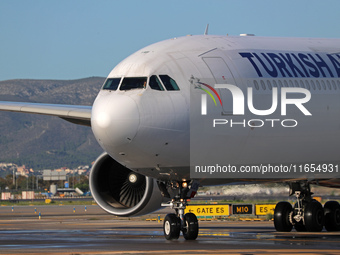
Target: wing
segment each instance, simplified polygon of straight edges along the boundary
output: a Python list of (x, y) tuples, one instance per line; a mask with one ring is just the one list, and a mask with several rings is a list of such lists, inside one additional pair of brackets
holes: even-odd
[(0, 111), (5, 111), (18, 112), (38, 114), (56, 116), (73, 123), (76, 124), (88, 126), (91, 126), (91, 114), (92, 106), (66, 105), (52, 104), (30, 103), (14, 102), (0, 101)]

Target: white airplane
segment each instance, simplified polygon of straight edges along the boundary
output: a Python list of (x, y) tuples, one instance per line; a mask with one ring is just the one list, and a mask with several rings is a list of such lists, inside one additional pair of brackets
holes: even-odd
[(90, 180), (91, 192), (98, 205), (111, 214), (119, 216), (134, 216), (148, 213), (160, 208), (162, 204), (175, 209), (176, 214), (169, 214), (165, 217), (163, 228), (166, 239), (178, 239), (181, 231), (185, 239), (192, 240), (197, 238), (199, 230), (196, 216), (191, 213), (183, 214), (188, 200), (194, 196), (199, 186), (243, 183), (286, 182), (290, 184), (291, 194), (296, 196), (297, 202), (293, 208), (289, 202), (278, 202), (274, 214), (274, 224), (277, 231), (291, 231), (293, 227), (298, 231), (320, 231), (325, 227), (329, 231), (340, 231), (340, 207), (337, 201), (329, 201), (323, 206), (311, 197), (310, 184), (332, 187), (340, 187), (339, 171), (340, 117), (340, 39), (284, 38), (270, 38), (247, 35), (239, 36), (223, 36), (203, 35), (177, 38), (156, 43), (139, 50), (118, 64), (110, 73), (92, 106), (55, 105), (17, 102), (0, 102), (0, 110), (51, 115), (56, 116), (76, 124), (90, 126), (95, 136), (105, 153), (98, 157), (91, 171)]

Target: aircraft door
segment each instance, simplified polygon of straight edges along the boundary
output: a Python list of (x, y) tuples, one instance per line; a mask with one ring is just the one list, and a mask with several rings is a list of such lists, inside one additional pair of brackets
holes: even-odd
[[(213, 76), (215, 80), (215, 84), (211, 84), (212, 87), (216, 84), (229, 84), (236, 85), (235, 79), (234, 78), (229, 68), (223, 58), (217, 57), (204, 57), (203, 60), (205, 62)], [(223, 115), (232, 115), (233, 105), (232, 96), (231, 92), (227, 89), (217, 89), (218, 93), (220, 94), (223, 106)]]

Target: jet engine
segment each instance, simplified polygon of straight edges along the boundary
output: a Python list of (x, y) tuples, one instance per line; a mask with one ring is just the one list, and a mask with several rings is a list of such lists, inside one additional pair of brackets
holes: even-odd
[(106, 153), (104, 153), (97, 158), (92, 168), (89, 181), (92, 195), (99, 206), (109, 213), (118, 216), (134, 216), (146, 214), (154, 211), (160, 208), (163, 198), (157, 184), (155, 179), (136, 173), (125, 167), (119, 163)]

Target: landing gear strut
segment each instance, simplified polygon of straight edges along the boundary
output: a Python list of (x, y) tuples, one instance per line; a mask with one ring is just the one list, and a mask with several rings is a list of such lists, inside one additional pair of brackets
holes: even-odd
[(279, 202), (276, 206), (274, 213), (274, 225), (277, 231), (283, 232), (287, 232), (291, 231), (293, 227), (298, 231), (319, 232), (325, 227), (327, 231), (340, 231), (340, 206), (338, 202), (334, 201), (330, 201), (325, 204), (324, 209), (321, 204), (321, 203), (312, 198), (312, 193), (310, 190), (310, 184), (307, 182), (298, 182), (294, 183), (290, 183), (290, 188), (291, 190), (290, 195), (295, 195), (297, 201), (293, 208), (289, 202)]
[(170, 197), (170, 192), (175, 194), (170, 202), (161, 205), (174, 209), (176, 213), (171, 214), (167, 214), (164, 220), (163, 227), (164, 235), (167, 240), (171, 240), (178, 239), (182, 230), (183, 235), (186, 240), (194, 240), (198, 237), (199, 227), (197, 217), (192, 213), (188, 213), (184, 214), (185, 209), (187, 205), (187, 200), (193, 197), (196, 193), (199, 186), (198, 182), (192, 181), (194, 182), (187, 182), (167, 183), (159, 183), (159, 186), (164, 196)]

